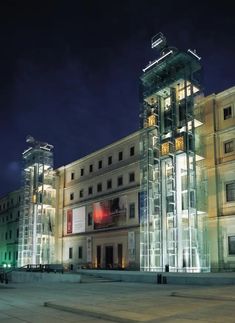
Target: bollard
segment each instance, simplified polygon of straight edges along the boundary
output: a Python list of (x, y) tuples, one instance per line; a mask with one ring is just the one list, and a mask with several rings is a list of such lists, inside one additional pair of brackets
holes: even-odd
[(162, 282), (162, 276), (163, 275), (159, 274), (157, 276), (157, 284), (161, 284)]

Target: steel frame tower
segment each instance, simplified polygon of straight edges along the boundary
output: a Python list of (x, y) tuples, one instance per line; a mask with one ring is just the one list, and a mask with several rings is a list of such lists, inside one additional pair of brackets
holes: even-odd
[(26, 141), (32, 146), (23, 152), (23, 168), (22, 172), (23, 184), (23, 197), (21, 205), (19, 224), (19, 232), (18, 267), (24, 266), (28, 264), (32, 264), (35, 265), (52, 263), (54, 256), (54, 228), (55, 206), (55, 197), (53, 163), (53, 146), (42, 142), (36, 141), (33, 137), (28, 136)]
[(196, 272), (209, 270), (207, 249), (204, 237), (205, 229), (204, 225), (206, 216), (205, 203), (197, 203), (197, 182), (204, 172), (199, 170), (202, 165), (203, 158), (196, 153), (195, 129), (203, 123), (195, 118), (195, 99), (201, 94), (199, 81), (201, 68), (199, 56), (193, 51), (181, 52), (174, 48), (168, 47), (164, 36), (160, 33), (152, 38), (152, 47), (160, 50), (160, 57), (144, 68), (141, 78), (141, 105), (140, 116), (141, 136), (140, 141), (142, 157), (140, 162), (141, 172), (141, 189), (140, 206), (141, 210), (140, 231), (140, 269), (147, 271), (177, 271)]

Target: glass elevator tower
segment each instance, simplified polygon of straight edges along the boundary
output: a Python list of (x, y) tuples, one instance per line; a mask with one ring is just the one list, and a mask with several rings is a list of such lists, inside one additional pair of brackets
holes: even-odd
[(31, 145), (23, 154), (23, 169), (22, 173), (23, 183), (23, 198), (21, 204), (19, 223), (19, 239), (18, 262), (19, 267), (29, 264), (35, 265), (52, 263), (54, 256), (54, 228), (55, 206), (55, 191), (53, 165), (53, 146), (49, 144), (37, 141), (33, 137), (28, 136), (26, 141)]
[[(159, 58), (151, 62), (144, 69), (141, 78), (141, 96), (140, 121), (141, 129), (140, 148), (142, 156), (140, 164), (141, 170), (140, 179), (141, 183), (140, 206), (141, 210), (140, 237), (140, 269), (147, 271), (168, 271), (197, 272), (209, 270), (208, 250), (205, 237), (206, 231), (205, 221), (206, 217), (206, 174), (203, 163), (204, 157), (197, 154), (197, 143), (201, 144), (196, 129), (201, 126), (200, 113), (196, 108), (196, 101), (201, 94), (200, 85), (200, 73), (201, 69), (200, 58), (195, 51), (181, 52), (174, 48), (168, 47), (164, 36), (160, 33), (152, 38), (152, 48), (159, 50), (160, 54)], [(202, 194), (198, 194), (199, 183)]]

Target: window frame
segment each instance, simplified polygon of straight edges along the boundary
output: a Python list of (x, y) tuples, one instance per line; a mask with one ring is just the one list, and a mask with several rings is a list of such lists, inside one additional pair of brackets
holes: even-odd
[(131, 146), (130, 149), (130, 157), (134, 156), (135, 154), (135, 146)]
[[(224, 145), (224, 154), (229, 154), (234, 152), (234, 139), (230, 139), (232, 140), (228, 140), (223, 143)], [(226, 151), (226, 146), (227, 144), (231, 144), (231, 147), (229, 149), (232, 147), (232, 150), (230, 150)]]
[[(224, 121), (229, 119), (232, 118), (233, 110), (232, 111), (232, 106), (230, 105), (231, 106), (227, 106), (223, 108), (223, 119)], [(227, 110), (230, 109), (230, 115), (229, 113), (226, 117), (225, 115), (225, 111)]]
[[(117, 177), (117, 185), (118, 187), (123, 186), (123, 176), (121, 175)], [(119, 180), (121, 180), (121, 181), (119, 184)]]
[[(228, 236), (228, 255), (231, 256), (235, 256), (235, 235), (232, 235)], [(230, 241), (231, 238), (233, 238), (234, 242), (234, 247), (231, 248)], [(231, 250), (232, 248), (232, 252)], [(233, 250), (234, 248), (234, 252)]]
[[(225, 185), (225, 199), (226, 203), (235, 203), (235, 184), (235, 180), (231, 180), (233, 181), (226, 182)], [(229, 185), (234, 185), (234, 188), (231, 190), (234, 191), (233, 193), (230, 193), (227, 188), (228, 188)], [(228, 195), (230, 195), (230, 194), (234, 197), (234, 199), (230, 200)]]

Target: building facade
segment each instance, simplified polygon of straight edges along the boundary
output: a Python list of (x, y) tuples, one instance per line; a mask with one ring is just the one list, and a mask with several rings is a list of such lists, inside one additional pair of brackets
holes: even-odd
[(17, 266), (18, 262), (18, 252), (19, 230), (20, 206), (21, 201), (22, 197), (21, 189), (17, 191), (11, 192), (0, 198), (0, 266), (2, 265)]
[(198, 102), (198, 106), (203, 112), (204, 124), (200, 127), (201, 145), (204, 149), (205, 158), (208, 175), (208, 197), (207, 201), (208, 205), (208, 239), (210, 247), (211, 271), (230, 270), (235, 270), (235, 86), (220, 93), (211, 95)]
[(139, 203), (138, 198), (139, 194), (139, 131), (104, 148), (66, 166), (57, 169), (57, 182), (56, 235), (56, 262), (62, 262), (68, 269), (76, 269), (81, 267), (104, 268), (139, 268)]

